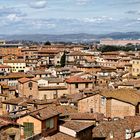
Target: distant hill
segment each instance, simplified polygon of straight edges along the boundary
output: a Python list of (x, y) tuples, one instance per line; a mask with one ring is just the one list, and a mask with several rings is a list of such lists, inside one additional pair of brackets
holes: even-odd
[(74, 34), (69, 34), (57, 35), (41, 34), (31, 34), (25, 35), (27, 34), (21, 35), (23, 34), (19, 35), (5, 35), (1, 34), (0, 37), (0, 39), (9, 40), (28, 40), (39, 41), (43, 41), (60, 42), (90, 42), (95, 40), (99, 40), (104, 38), (121, 39), (140, 39), (140, 32), (128, 32), (124, 33), (120, 32), (114, 32), (116, 33), (104, 34), (88, 34), (84, 33)]

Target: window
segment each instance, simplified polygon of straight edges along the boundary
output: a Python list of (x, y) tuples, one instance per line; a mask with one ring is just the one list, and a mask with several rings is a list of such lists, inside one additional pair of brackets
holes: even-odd
[(101, 97), (101, 104), (104, 105), (105, 105), (106, 98), (104, 97), (105, 96)]
[(47, 95), (44, 95), (44, 100), (48, 99), (47, 98)]
[(56, 99), (57, 97), (57, 92), (53, 94), (53, 98)]
[(90, 113), (93, 113), (93, 108), (90, 108)]
[(33, 123), (25, 122), (23, 123), (24, 127), (24, 134), (25, 138), (32, 136), (34, 133), (34, 124)]
[(46, 121), (46, 129), (50, 129), (54, 128), (54, 119), (52, 118), (47, 120)]
[(29, 82), (28, 86), (30, 89), (31, 90), (32, 90), (32, 86), (33, 86), (32, 82)]
[(139, 72), (139, 69), (137, 69), (137, 72)]
[(85, 86), (85, 88), (88, 88), (88, 83), (86, 83)]
[(78, 88), (78, 83), (76, 83), (75, 86), (75, 88)]
[(8, 104), (6, 104), (6, 109), (8, 113), (10, 109), (10, 105)]

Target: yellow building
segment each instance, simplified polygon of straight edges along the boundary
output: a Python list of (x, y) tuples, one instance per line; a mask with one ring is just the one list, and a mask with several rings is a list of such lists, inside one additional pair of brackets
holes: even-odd
[(12, 72), (25, 72), (26, 64), (27, 63), (23, 60), (5, 60), (4, 63), (4, 65), (7, 65), (12, 67)]
[(140, 58), (133, 58), (132, 61), (132, 76), (139, 76), (140, 74)]

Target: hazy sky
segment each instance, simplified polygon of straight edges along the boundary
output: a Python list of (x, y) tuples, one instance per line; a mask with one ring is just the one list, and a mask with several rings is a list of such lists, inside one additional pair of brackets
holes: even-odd
[(123, 32), (136, 31), (140, 31), (140, 0), (0, 0), (0, 18), (1, 16), (0, 25), (0, 34), (32, 34), (36, 33), (55, 34), (80, 33), (88, 33), (97, 34), (115, 32)]

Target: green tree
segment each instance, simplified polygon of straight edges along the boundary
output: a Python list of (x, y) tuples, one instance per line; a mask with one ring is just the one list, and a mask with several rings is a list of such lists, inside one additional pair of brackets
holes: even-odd
[(43, 44), (45, 45), (50, 45), (52, 44), (48, 41)]
[(66, 55), (64, 51), (64, 54), (62, 56), (60, 61), (61, 67), (64, 67), (65, 65), (66, 59)]

